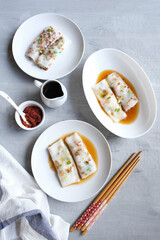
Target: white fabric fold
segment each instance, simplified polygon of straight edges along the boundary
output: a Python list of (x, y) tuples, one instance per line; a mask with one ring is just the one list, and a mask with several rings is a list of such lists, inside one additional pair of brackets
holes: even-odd
[(35, 181), (32, 177), (1, 145), (0, 148), (0, 240), (13, 240), (17, 239), (30, 240), (42, 240), (46, 239), (51, 240), (67, 240), (69, 233), (69, 224), (60, 217), (59, 216), (50, 214), (50, 212), (47, 198), (45, 194), (39, 187)]

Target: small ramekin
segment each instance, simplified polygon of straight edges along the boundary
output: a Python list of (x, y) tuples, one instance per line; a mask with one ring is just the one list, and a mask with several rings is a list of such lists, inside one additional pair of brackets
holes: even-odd
[(29, 106), (33, 106), (38, 107), (41, 109), (42, 113), (42, 121), (35, 127), (29, 128), (23, 125), (22, 121), (21, 121), (19, 113), (16, 110), (15, 115), (15, 119), (19, 127), (25, 130), (32, 131), (30, 130), (34, 130), (38, 128), (44, 123), (45, 119), (45, 113), (44, 109), (41, 104), (40, 104), (37, 102), (31, 100), (27, 101), (26, 101), (20, 104), (19, 107), (23, 112), (25, 108)]

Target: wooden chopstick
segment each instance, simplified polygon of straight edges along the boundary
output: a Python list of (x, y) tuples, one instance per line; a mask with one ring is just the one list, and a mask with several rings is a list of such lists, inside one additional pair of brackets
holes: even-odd
[[(102, 201), (102, 203), (108, 198), (109, 198), (110, 195), (118, 184), (120, 184), (121, 181), (125, 175), (129, 170), (135, 162), (139, 157), (141, 153), (142, 152), (139, 152), (136, 157), (132, 160), (124, 170), (119, 176), (113, 183), (111, 186), (102, 197), (100, 201)], [(81, 224), (82, 228), (81, 226), (81, 230), (84, 231), (86, 228), (91, 217), (92, 217), (90, 214), (90, 217), (83, 220)], [(96, 209), (95, 213), (97, 211), (97, 210), (100, 206)], [(94, 214), (94, 213), (92, 214), (93, 216)]]
[[(77, 227), (80, 230), (82, 226), (80, 225), (83, 220), (84, 220), (91, 210), (95, 205), (102, 197), (110, 187), (123, 171), (126, 167), (136, 154), (137, 153), (133, 153), (131, 156), (125, 163), (121, 168), (110, 181), (107, 185), (101, 192), (93, 202), (86, 210), (76, 222), (70, 230), (72, 233)], [(139, 156), (141, 153), (140, 151)]]
[(109, 189), (103, 196), (101, 199), (101, 201), (104, 201), (112, 191), (118, 183), (129, 170), (134, 163), (138, 158), (141, 153), (138, 153), (136, 157), (132, 160), (121, 174), (112, 185)]
[(95, 212), (95, 215), (90, 222), (87, 227), (82, 233), (82, 235), (86, 235), (87, 233), (91, 228), (102, 213), (105, 209), (106, 207), (115, 195), (126, 180), (129, 176), (131, 173), (135, 168), (139, 162), (140, 161), (140, 157), (138, 155), (138, 159), (137, 157), (136, 160), (132, 165), (130, 168), (123, 177), (117, 186), (113, 190), (108, 197), (108, 198), (109, 199), (105, 200), (105, 204), (99, 209), (99, 212), (98, 209), (96, 214)]
[(110, 187), (115, 181), (123, 171), (126, 167), (128, 164), (133, 158), (136, 154), (137, 153), (133, 153), (131, 156), (125, 163), (117, 173), (110, 181), (104, 189), (103, 191), (102, 189), (102, 191), (95, 200), (94, 202), (97, 203)]

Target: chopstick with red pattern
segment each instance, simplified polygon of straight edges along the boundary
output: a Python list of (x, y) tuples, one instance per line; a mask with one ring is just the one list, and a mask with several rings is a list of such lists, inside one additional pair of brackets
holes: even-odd
[(81, 230), (82, 230), (82, 235), (86, 235), (88, 231), (92, 228), (94, 224), (98, 219), (105, 209), (109, 203), (112, 199), (123, 184), (131, 173), (135, 168), (139, 162), (140, 161), (140, 157), (138, 157), (133, 163), (128, 170), (121, 179), (116, 186), (111, 192), (108, 196), (103, 202), (99, 208), (92, 216), (86, 224), (86, 225), (83, 226)]
[[(103, 198), (107, 192), (112, 186), (122, 173), (135, 156), (137, 154), (133, 153), (131, 156), (121, 168), (117, 173), (111, 180), (107, 185), (101, 192), (98, 196), (93, 202), (81, 216), (75, 223), (71, 229), (69, 230), (72, 232), (77, 228), (79, 230), (81, 229), (90, 218), (97, 210), (101, 205), (103, 202)], [(140, 151), (139, 154), (135, 157), (137, 158), (141, 153)]]

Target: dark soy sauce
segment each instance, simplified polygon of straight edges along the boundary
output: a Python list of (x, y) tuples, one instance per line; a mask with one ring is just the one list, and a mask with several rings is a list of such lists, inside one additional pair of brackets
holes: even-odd
[(63, 92), (61, 87), (59, 83), (55, 81), (56, 82), (50, 82), (45, 85), (43, 89), (43, 93), (46, 98), (50, 99), (59, 97), (63, 96)]

